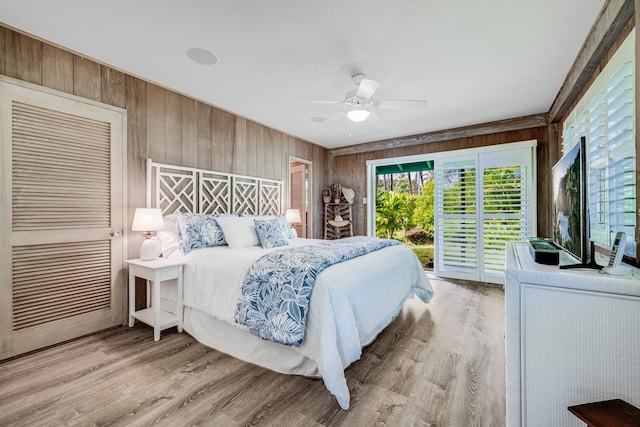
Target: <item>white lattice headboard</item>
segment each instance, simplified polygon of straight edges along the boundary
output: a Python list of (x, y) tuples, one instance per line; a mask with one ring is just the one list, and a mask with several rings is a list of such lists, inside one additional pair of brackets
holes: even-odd
[(148, 159), (147, 164), (147, 206), (161, 208), (164, 216), (177, 211), (186, 212), (214, 214), (220, 214), (237, 212), (252, 215), (273, 215), (280, 214), (282, 209), (282, 181), (259, 178), (193, 168), (157, 163)]

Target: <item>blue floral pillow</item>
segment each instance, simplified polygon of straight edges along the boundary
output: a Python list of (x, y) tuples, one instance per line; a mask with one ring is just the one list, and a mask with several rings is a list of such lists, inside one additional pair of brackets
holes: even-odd
[(179, 247), (182, 253), (186, 254), (195, 249), (217, 246), (222, 246), (226, 244), (222, 230), (216, 221), (213, 215), (190, 213), (181, 213), (176, 216), (176, 221), (178, 232)]
[(254, 220), (256, 231), (262, 247), (265, 248), (272, 248), (281, 246), (285, 246), (289, 244), (287, 237), (282, 227), (281, 222), (277, 219), (271, 219), (269, 220)]
[(279, 220), (287, 238), (292, 239), (296, 238), (296, 236), (290, 224), (287, 220), (285, 215), (278, 215), (276, 218)]

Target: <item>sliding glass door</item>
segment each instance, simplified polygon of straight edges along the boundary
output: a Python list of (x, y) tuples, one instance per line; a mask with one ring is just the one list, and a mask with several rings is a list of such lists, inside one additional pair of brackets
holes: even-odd
[(439, 276), (495, 283), (504, 283), (504, 249), (507, 241), (516, 240), (535, 234), (535, 182), (533, 174), (535, 148), (530, 146), (503, 150), (489, 149), (468, 154), (444, 156), (435, 160), (436, 177), (435, 246), (435, 274)]

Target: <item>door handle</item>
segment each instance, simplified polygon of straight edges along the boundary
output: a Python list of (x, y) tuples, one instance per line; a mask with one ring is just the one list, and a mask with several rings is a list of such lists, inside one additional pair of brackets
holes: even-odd
[(110, 232), (110, 236), (115, 237), (121, 235), (121, 230), (111, 230)]

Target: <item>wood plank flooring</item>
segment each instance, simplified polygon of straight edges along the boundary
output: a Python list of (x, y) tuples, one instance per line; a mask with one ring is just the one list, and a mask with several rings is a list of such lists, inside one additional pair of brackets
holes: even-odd
[(117, 328), (25, 356), (0, 363), (0, 426), (77, 425), (123, 426), (127, 425), (287, 426), (503, 426), (505, 422), (504, 293), (501, 288), (465, 282), (434, 279), (435, 296), (428, 306), (417, 300), (408, 300), (400, 316), (364, 351), (361, 359), (347, 369), (346, 375), (351, 393), (350, 411), (342, 411), (320, 380), (280, 374), (242, 362), (204, 346), (185, 333), (179, 334), (174, 329), (163, 332), (161, 340), (154, 343), (152, 328), (136, 323), (134, 328)]

